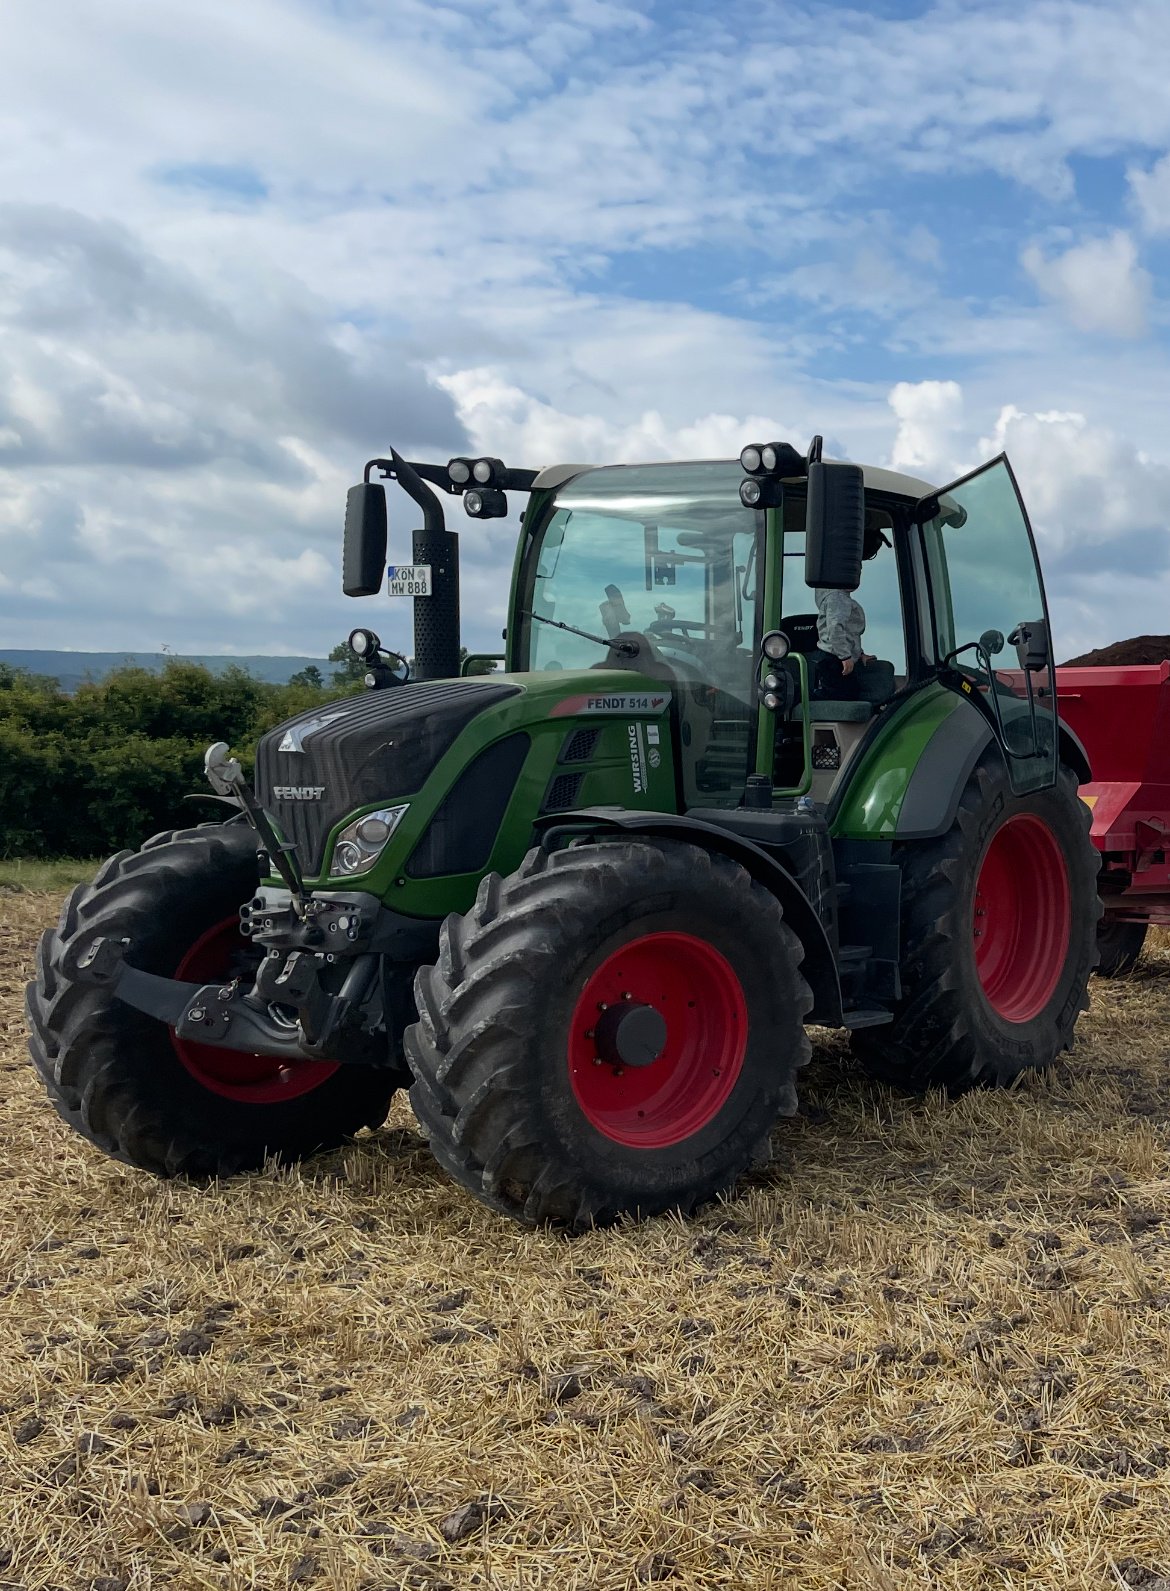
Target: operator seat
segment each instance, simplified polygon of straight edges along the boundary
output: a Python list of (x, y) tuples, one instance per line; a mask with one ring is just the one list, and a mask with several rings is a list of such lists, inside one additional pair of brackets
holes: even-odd
[(816, 613), (794, 615), (781, 620), (780, 629), (788, 638), (793, 652), (803, 654), (807, 661), (811, 699), (816, 705), (811, 713), (814, 718), (826, 720), (855, 720), (871, 717), (874, 706), (886, 703), (895, 692), (894, 665), (877, 659), (858, 678), (859, 696), (839, 701), (824, 696), (818, 688), (817, 659), (821, 653), (817, 627), (818, 617)]

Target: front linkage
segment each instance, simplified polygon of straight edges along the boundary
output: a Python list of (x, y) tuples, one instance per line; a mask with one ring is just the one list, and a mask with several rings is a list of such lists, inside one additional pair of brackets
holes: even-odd
[(241, 976), (210, 983), (187, 982), (146, 972), (130, 964), (131, 940), (97, 937), (78, 958), (74, 972), (80, 981), (102, 986), (124, 1003), (169, 1025), (180, 1040), (257, 1055), (334, 1061), (365, 1066), (397, 1067), (396, 1044), (388, 1042), (414, 1014), (407, 1009), (409, 968), (434, 947), (436, 926), (401, 917), (383, 906), (375, 896), (359, 892), (307, 893), (294, 857), (245, 779), (221, 743), (209, 748), (204, 767), (218, 796), (235, 804), (257, 834), (261, 874), (270, 860), (286, 880), (287, 888), (261, 887), (240, 908), (240, 932), (264, 953), (251, 981)]

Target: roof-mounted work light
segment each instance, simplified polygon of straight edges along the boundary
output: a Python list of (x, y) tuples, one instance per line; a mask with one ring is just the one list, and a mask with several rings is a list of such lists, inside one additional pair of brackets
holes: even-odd
[(466, 490), (463, 501), (465, 510), (470, 517), (481, 519), (505, 517), (508, 511), (506, 494), (501, 490), (490, 488), (477, 488)]
[(807, 467), (806, 460), (791, 444), (779, 442), (746, 445), (740, 453), (740, 462), (748, 478), (741, 482), (739, 494), (744, 506), (750, 508), (767, 508), (777, 506), (781, 500), (780, 482), (782, 478), (805, 475)]
[(750, 444), (741, 451), (740, 462), (746, 473), (753, 476), (767, 475), (796, 476), (805, 474), (806, 460), (792, 445), (784, 442), (775, 442), (762, 444)]
[(447, 467), (448, 478), (453, 488), (462, 490), (472, 485), (499, 488), (506, 471), (501, 459), (486, 457), (474, 458), (468, 457), (457, 457), (450, 460)]

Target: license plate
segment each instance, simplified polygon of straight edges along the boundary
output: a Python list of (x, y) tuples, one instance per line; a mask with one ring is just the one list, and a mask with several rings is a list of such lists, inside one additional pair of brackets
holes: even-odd
[(432, 592), (432, 566), (425, 564), (388, 566), (388, 592), (390, 596), (404, 596), (409, 597), (430, 596)]

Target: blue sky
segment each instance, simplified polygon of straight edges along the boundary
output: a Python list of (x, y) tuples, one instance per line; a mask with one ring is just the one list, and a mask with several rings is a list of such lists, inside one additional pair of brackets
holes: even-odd
[[(0, 645), (320, 652), (361, 621), (399, 639), (405, 612), (339, 595), (339, 534), (345, 487), (386, 443), (431, 458), (481, 448), (518, 464), (728, 455), (765, 433), (803, 444), (817, 430), (848, 456), (945, 479), (1006, 446), (1022, 480), (1044, 549), (1061, 651), (1170, 626), (1170, 377), (1166, 280), (1170, 262), (1170, 36), (1164, 0), (675, 5), (642, 0), (452, 0), (448, 3), (116, 0), (58, 0), (8, 15), (0, 72)], [(465, 639), (488, 647), (502, 622), (514, 527), (459, 520), (463, 534)], [(413, 510), (392, 514), (392, 551), (405, 554)]]

